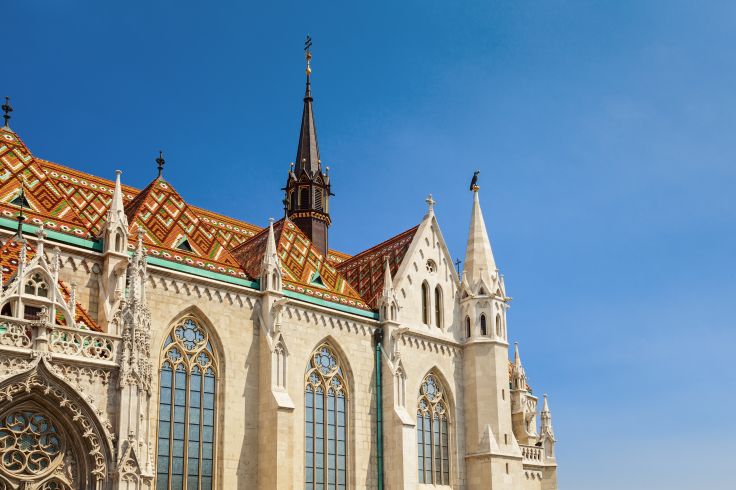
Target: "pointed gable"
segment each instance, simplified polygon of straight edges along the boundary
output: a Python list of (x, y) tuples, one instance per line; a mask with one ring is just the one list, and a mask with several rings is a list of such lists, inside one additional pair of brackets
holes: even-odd
[[(21, 246), (19, 242), (10, 239), (0, 245), (0, 268), (2, 271), (3, 284), (0, 284), (0, 288), (5, 289), (9, 284), (13, 282), (19, 267), (21, 252)], [(91, 330), (102, 331), (92, 317), (80, 303), (76, 301), (75, 312), (75, 325), (82, 325)], [(57, 285), (65, 302), (69, 304), (71, 297), (71, 289), (62, 281), (59, 279)], [(26, 264), (33, 260), (36, 254), (36, 249), (30, 243), (26, 243)], [(63, 318), (57, 310), (57, 315), (56, 322), (63, 321)]]
[[(233, 275), (243, 274), (239, 264), (208, 226), (203, 226), (200, 218), (168, 182), (159, 177), (153, 181), (131, 201), (124, 207), (130, 226), (131, 236), (135, 236), (137, 229), (144, 231), (144, 241), (153, 256), (160, 256), (167, 260), (173, 259), (195, 266)], [(192, 252), (178, 248), (185, 239)], [(172, 256), (174, 249), (177, 254)]]
[(21, 178), (25, 184), (25, 198), (31, 208), (24, 208), (24, 213), (30, 218), (30, 222), (37, 225), (43, 224), (49, 229), (87, 238), (91, 235), (88, 226), (66, 199), (65, 195), (45, 173), (40, 165), (17, 135), (6, 128), (0, 128), (0, 211), (4, 217), (12, 218), (16, 216), (20, 208), (12, 203), (18, 199), (21, 191)]
[(378, 300), (384, 286), (385, 265), (387, 259), (391, 274), (395, 276), (407, 252), (417, 230), (418, 225), (350, 258), (337, 265), (337, 269), (360, 294), (372, 308), (376, 308)]

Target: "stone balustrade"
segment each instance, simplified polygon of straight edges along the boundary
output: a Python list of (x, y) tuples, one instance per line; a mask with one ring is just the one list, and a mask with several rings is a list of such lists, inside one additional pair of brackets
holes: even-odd
[(8, 317), (0, 316), (0, 349), (7, 348), (16, 351), (33, 350), (71, 357), (80, 358), (93, 362), (100, 361), (116, 363), (121, 337), (104, 333), (60, 326), (36, 321), (31, 321)]
[(522, 454), (522, 460), (524, 464), (541, 464), (543, 461), (543, 457), (544, 453), (542, 447), (538, 446), (520, 445), (521, 450)]

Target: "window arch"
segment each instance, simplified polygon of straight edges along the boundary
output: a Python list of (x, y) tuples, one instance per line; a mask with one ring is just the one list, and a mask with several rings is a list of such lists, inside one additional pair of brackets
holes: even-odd
[(502, 326), (502, 322), (500, 314), (496, 314), (496, 335), (500, 337), (503, 337)]
[(307, 187), (301, 187), (299, 190), (299, 204), (300, 209), (308, 209), (310, 208), (309, 197), (309, 188)]
[(37, 296), (44, 297), (48, 297), (48, 287), (47, 283), (43, 277), (40, 273), (36, 273), (27, 279), (24, 290), (25, 293)]
[(481, 331), (481, 335), (486, 336), (487, 334), (487, 327), (485, 314), (481, 314), (480, 321)]
[(314, 490), (326, 488), (338, 490), (347, 488), (347, 468), (348, 386), (345, 372), (337, 355), (329, 344), (323, 342), (313, 353), (307, 365), (305, 376), (305, 488)]
[(429, 286), (425, 281), (422, 285), (422, 320), (424, 324), (429, 325), (431, 320), (430, 319), (430, 301)]
[(218, 377), (216, 354), (207, 331), (197, 319), (187, 316), (176, 324), (166, 339), (161, 357), (157, 463), (157, 489), (209, 490), (214, 488), (214, 460), (217, 381)]
[(469, 316), (466, 316), (465, 321), (465, 329), (466, 337), (468, 340), (471, 336), (471, 324)]
[(449, 448), (448, 407), (444, 391), (436, 376), (430, 372), (424, 379), (420, 387), (417, 412), (418, 482), (422, 483), (440, 485), (449, 485)]
[(438, 284), (435, 288), (435, 321), (437, 327), (442, 328), (443, 324), (442, 311), (442, 307), (443, 303), (442, 298), (442, 290)]

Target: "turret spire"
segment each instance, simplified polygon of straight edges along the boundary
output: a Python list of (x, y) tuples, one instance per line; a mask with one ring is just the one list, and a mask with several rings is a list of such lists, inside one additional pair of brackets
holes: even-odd
[(541, 412), (541, 434), (550, 436), (554, 441), (554, 433), (552, 425), (552, 421), (551, 412), (548, 403), (547, 394), (544, 394), (544, 398), (543, 405)]
[(329, 200), (332, 195), (330, 188), (330, 179), (328, 174), (322, 170), (313, 111), (313, 100), (311, 92), (311, 52), (312, 40), (308, 35), (304, 47), (306, 63), (306, 85), (303, 110), (296, 159), (288, 173), (284, 202), (287, 217), (303, 231), (321, 253), (326, 257), (328, 252), (328, 228), (331, 222), (329, 215)]
[(514, 351), (514, 361), (512, 369), (512, 388), (515, 390), (520, 390), (527, 391), (527, 381), (524, 369), (520, 358), (518, 342), (515, 342)]
[(308, 34), (305, 43), (306, 75), (306, 84), (303, 111), (296, 162), (296, 175), (299, 176), (302, 172), (306, 171), (312, 176), (321, 170), (321, 164), (317, 140), (313, 111), (313, 99), (311, 93), (311, 62), (312, 56), (311, 52), (312, 40)]
[(497, 269), (479, 201), (479, 194), (478, 189), (473, 189), (473, 204), (471, 216), (471, 221), (467, 245), (463, 276), (466, 277), (471, 287), (475, 287), (479, 280), (484, 279), (490, 287), (492, 275), (494, 275)]

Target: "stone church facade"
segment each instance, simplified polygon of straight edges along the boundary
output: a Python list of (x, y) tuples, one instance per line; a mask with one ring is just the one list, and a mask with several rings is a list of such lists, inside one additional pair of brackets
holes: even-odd
[(557, 489), (555, 439), (546, 395), (541, 403), (530, 387), (516, 346), (509, 360), (509, 340), (515, 332), (506, 319), (510, 301), (494, 258), (475, 186), (470, 194), (471, 221), (462, 276), (456, 272), (429, 197), (427, 213), (411, 228), (353, 256), (328, 248), (331, 194), (329, 169), (322, 166), (318, 149), (309, 68), (297, 156), (286, 176), (283, 218), (261, 228), (190, 205), (163, 176), (164, 157), (158, 157), (159, 174), (143, 191), (122, 185), (120, 171), (111, 181), (36, 157), (9, 125), (10, 104), (5, 104), (6, 122), (0, 133), (0, 489), (328, 489)]

